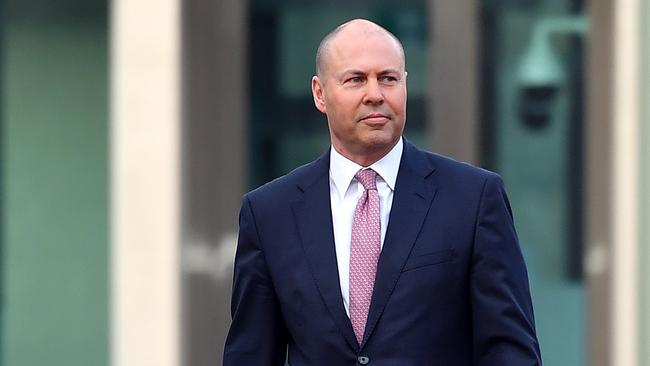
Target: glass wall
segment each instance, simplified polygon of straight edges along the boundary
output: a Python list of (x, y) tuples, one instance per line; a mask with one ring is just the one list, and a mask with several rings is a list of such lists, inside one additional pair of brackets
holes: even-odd
[(108, 364), (108, 298), (107, 97), (107, 1), (84, 1), (6, 0), (1, 27), (0, 118), (0, 202), (2, 303), (0, 308), (2, 320), (0, 364), (16, 366), (48, 365), (83, 366)]
[(585, 365), (585, 293), (582, 273), (583, 221), (582, 214), (583, 198), (582, 165), (583, 87), (582, 83), (583, 63), (582, 45), (586, 29), (586, 22), (582, 15), (580, 1), (556, 0), (523, 2), (483, 2), (482, 25), (483, 29), (482, 94), (483, 115), (486, 123), (482, 126), (484, 137), (483, 156), (485, 165), (503, 176), (508, 190), (522, 247), (528, 264), (539, 340), (545, 365)]

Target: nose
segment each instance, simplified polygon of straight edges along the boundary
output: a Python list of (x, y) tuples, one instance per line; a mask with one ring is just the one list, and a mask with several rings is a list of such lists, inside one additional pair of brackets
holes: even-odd
[(380, 105), (384, 102), (384, 98), (382, 90), (377, 79), (375, 78), (369, 78), (366, 87), (366, 92), (364, 96), (364, 101), (363, 99), (364, 104), (376, 105)]

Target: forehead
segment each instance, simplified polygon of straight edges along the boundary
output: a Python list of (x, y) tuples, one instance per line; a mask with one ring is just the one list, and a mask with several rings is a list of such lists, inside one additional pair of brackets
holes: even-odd
[(354, 68), (363, 70), (368, 69), (391, 69), (404, 70), (404, 56), (401, 48), (393, 37), (384, 31), (377, 30), (354, 29), (349, 31), (345, 29), (335, 36), (331, 41), (329, 45), (326, 60), (326, 67), (332, 71), (342, 71), (348, 68)]

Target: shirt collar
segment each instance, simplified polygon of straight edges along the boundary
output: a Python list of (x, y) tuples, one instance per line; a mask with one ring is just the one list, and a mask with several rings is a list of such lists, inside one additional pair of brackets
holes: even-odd
[[(355, 174), (360, 170), (364, 168), (358, 164), (348, 159), (342, 155), (332, 146), (330, 150), (330, 176), (341, 198), (344, 196)], [(387, 184), (391, 190), (394, 190), (395, 186), (401, 158), (403, 150), (403, 142), (401, 136), (398, 143), (382, 158), (368, 167), (374, 170)]]

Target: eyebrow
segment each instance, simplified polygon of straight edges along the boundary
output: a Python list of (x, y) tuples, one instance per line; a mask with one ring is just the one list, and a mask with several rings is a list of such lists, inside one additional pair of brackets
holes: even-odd
[[(346, 70), (340, 74), (341, 76), (348, 75), (365, 75), (368, 73), (367, 72), (357, 69), (349, 69), (347, 70)], [(379, 72), (378, 75), (394, 74), (398, 74), (400, 73), (397, 69), (389, 68), (390, 69), (386, 69)]]

